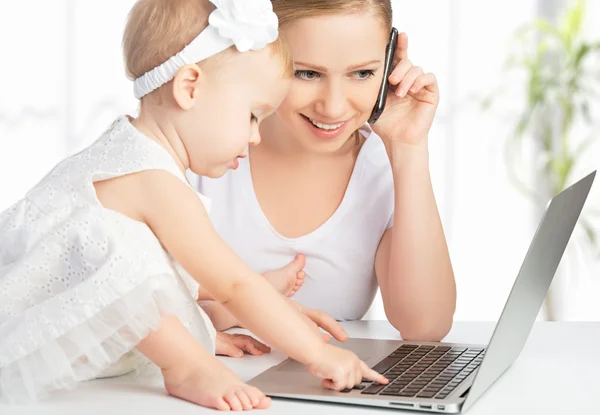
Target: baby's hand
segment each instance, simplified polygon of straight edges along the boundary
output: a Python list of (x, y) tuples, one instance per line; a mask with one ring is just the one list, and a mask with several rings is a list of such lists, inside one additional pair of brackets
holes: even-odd
[(352, 352), (326, 344), (325, 344), (320, 354), (313, 362), (308, 365), (308, 369), (311, 374), (324, 379), (322, 383), (324, 387), (339, 391), (345, 389), (351, 389), (355, 386), (361, 383), (363, 378), (375, 381), (381, 384), (387, 384), (389, 381), (382, 375), (372, 370)]
[(259, 356), (265, 353), (269, 353), (272, 349), (250, 336), (239, 334), (230, 334), (221, 332), (217, 332), (216, 341), (216, 354), (219, 355), (240, 358), (246, 353)]

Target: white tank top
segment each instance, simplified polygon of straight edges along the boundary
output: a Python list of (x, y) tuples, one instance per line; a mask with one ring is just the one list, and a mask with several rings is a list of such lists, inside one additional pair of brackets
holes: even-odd
[(305, 306), (325, 311), (338, 320), (355, 320), (363, 317), (371, 305), (377, 290), (377, 283), (374, 271), (374, 261), (377, 248), (385, 230), (392, 225), (394, 201), (392, 172), (387, 154), (380, 138), (365, 126), (360, 131), (367, 139), (360, 151), (345, 194), (339, 207), (325, 223), (313, 232), (297, 238), (287, 238), (275, 231), (262, 211), (255, 195), (250, 172), (249, 159), (241, 159), (239, 168), (218, 179), (199, 177), (189, 172), (188, 177), (200, 192), (212, 201), (211, 219), (218, 233), (251, 268), (260, 273), (286, 266), (299, 252), (306, 256), (305, 283), (292, 299)]

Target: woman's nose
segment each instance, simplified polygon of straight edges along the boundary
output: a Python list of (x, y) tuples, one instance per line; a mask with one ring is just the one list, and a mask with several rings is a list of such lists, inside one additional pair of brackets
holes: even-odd
[(347, 105), (347, 100), (340, 82), (334, 81), (329, 81), (323, 88), (317, 107), (317, 111), (322, 115), (327, 118), (327, 121), (340, 121), (340, 119), (346, 115)]

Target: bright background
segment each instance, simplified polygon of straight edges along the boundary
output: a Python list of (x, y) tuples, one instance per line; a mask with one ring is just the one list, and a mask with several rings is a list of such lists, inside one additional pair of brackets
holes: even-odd
[[(504, 96), (493, 110), (483, 111), (479, 102), (505, 80), (502, 66), (510, 49), (509, 38), (519, 26), (536, 18), (559, 12), (568, 4), (566, 0), (507, 0), (500, 2), (472, 0), (393, 0), (395, 26), (409, 34), (409, 53), (412, 61), (438, 76), (442, 99), (430, 139), (432, 174), (437, 197), (449, 243), (458, 286), (457, 320), (493, 320), (498, 318), (540, 218), (533, 204), (513, 188), (507, 177), (502, 151), (523, 95), (523, 79), (515, 78), (513, 92)], [(119, 114), (136, 112), (136, 101), (132, 96), (132, 85), (124, 76), (120, 44), (125, 18), (134, 0), (106, 0), (98, 3), (85, 0), (32, 0), (25, 2), (0, 0), (0, 211), (18, 199), (61, 159), (92, 142)], [(561, 275), (567, 273), (560, 286), (563, 303), (560, 320), (600, 320), (600, 263), (588, 251), (584, 254), (581, 231), (573, 236), (571, 246), (561, 265)], [(600, 138), (578, 167), (571, 181), (600, 166)], [(591, 16), (600, 16), (600, 0), (590, 0), (585, 19), (585, 33), (592, 39), (600, 40), (600, 26), (592, 24)], [(588, 202), (588, 209), (600, 208), (600, 185), (597, 181)], [(378, 297), (367, 318), (384, 318), (381, 302)], [(596, 106), (591, 115), (600, 122), (600, 112)]]

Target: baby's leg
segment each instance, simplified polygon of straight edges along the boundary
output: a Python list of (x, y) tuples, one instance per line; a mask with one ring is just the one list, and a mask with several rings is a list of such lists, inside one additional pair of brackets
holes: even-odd
[(249, 410), (255, 408), (267, 408), (270, 404), (270, 400), (260, 391), (243, 383), (234, 373), (203, 348), (180, 322), (176, 317), (168, 317), (163, 320), (158, 331), (152, 332), (137, 346), (138, 350), (161, 368), (168, 393), (176, 397), (207, 407), (223, 410)]
[[(305, 273), (304, 273), (303, 269), (305, 265), (305, 257), (302, 255), (297, 255), (293, 261), (287, 265), (279, 269), (266, 272), (262, 274), (280, 293), (288, 297), (293, 296), (300, 288), (304, 282)], [(213, 300), (212, 296), (201, 286), (198, 293), (198, 301)]]

